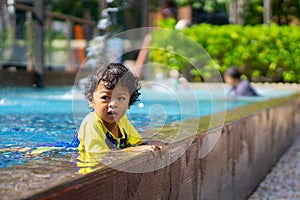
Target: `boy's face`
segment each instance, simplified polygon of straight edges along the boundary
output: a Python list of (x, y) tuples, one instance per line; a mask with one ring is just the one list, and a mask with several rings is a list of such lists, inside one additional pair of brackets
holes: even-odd
[(103, 82), (100, 82), (97, 87), (94, 93), (93, 92), (93, 97), (92, 102), (94, 106), (94, 109), (98, 117), (99, 117), (105, 122), (110, 124), (117, 123), (118, 123), (121, 117), (125, 114), (127, 109), (129, 109), (129, 102), (130, 98), (128, 88), (127, 88), (123, 86), (117, 86), (113, 89), (108, 89), (105, 87)]
[(224, 75), (224, 79), (226, 83), (232, 84), (233, 80), (229, 75), (225, 74)]
[(224, 74), (224, 78), (225, 82), (233, 86), (237, 86), (239, 82), (239, 81), (226, 74)]

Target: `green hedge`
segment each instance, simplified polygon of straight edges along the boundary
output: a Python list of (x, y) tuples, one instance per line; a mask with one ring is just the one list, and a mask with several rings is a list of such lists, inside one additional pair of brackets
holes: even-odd
[[(202, 46), (207, 51), (214, 61), (219, 67), (220, 72), (223, 73), (228, 67), (233, 65), (240, 67), (241, 71), (246, 75), (249, 80), (254, 81), (283, 82), (289, 82), (300, 83), (300, 28), (296, 26), (280, 26), (273, 24), (269, 27), (262, 25), (249, 26), (233, 25), (228, 25), (218, 26), (207, 24), (199, 24), (180, 31)], [(187, 61), (178, 59), (177, 52), (166, 55), (162, 50), (151, 50), (150, 57), (151, 61), (161, 63), (167, 65), (171, 68), (175, 68), (186, 74), (186, 68), (190, 67)], [(164, 38), (161, 34), (158, 38), (154, 35), (153, 43), (161, 42)]]

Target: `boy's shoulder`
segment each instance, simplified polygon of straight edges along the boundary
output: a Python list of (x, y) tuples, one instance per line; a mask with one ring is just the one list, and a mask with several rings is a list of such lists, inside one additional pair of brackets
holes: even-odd
[(125, 124), (130, 123), (130, 122), (126, 114), (125, 114), (121, 117), (120, 122), (120, 124)]
[(97, 118), (95, 113), (94, 112), (90, 112), (90, 113), (86, 115), (82, 122), (83, 123), (93, 123), (97, 121)]
[(95, 112), (90, 112), (90, 113), (86, 115), (86, 117), (82, 120), (81, 127), (92, 128), (97, 130), (101, 130), (106, 129), (103, 127), (105, 127), (102, 121), (103, 120), (100, 120), (97, 116)]
[(245, 89), (251, 87), (250, 82), (247, 80), (242, 80), (239, 85), (238, 87), (241, 88)]
[(121, 120), (128, 120), (127, 115), (125, 113), (121, 118)]

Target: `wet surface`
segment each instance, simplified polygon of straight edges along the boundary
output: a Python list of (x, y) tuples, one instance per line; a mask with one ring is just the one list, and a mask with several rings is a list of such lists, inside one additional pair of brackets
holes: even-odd
[(107, 168), (107, 166), (112, 167), (119, 168), (118, 165), (126, 162), (141, 154), (140, 152), (125, 152), (121, 153), (119, 152), (95, 155), (92, 157), (84, 154), (80, 154), (76, 151), (65, 151), (63, 155), (61, 150), (57, 151), (47, 152), (32, 159), (21, 165), (17, 165), (0, 169), (0, 199), (5, 199), (9, 200), (14, 199), (21, 199), (31, 197), (38, 198), (39, 193), (51, 193), (52, 188), (59, 187), (61, 188), (71, 186), (73, 181), (75, 181), (87, 174), (99, 170)]
[(33, 194), (35, 194), (43, 191), (60, 184), (66, 182), (67, 179), (69, 181), (79, 176), (74, 173), (74, 168), (69, 160), (72, 158), (69, 154), (68, 156), (50, 157), (45, 157), (30, 161), (22, 165), (16, 165), (12, 167), (2, 168), (0, 171), (0, 183), (1, 181), (0, 193), (1, 199), (17, 199), (29, 197)]

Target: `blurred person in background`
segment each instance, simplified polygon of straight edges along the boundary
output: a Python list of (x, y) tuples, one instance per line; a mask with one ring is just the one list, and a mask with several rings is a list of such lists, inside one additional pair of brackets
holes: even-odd
[(242, 74), (238, 68), (236, 67), (229, 67), (224, 74), (224, 81), (232, 86), (228, 94), (229, 97), (248, 96), (258, 96), (258, 95), (249, 82), (250, 81), (244, 80), (241, 78)]

